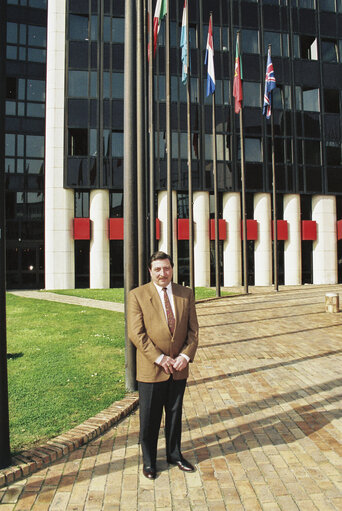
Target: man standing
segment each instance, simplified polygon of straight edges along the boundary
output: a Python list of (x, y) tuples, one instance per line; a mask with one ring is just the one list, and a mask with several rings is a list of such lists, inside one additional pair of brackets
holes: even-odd
[(143, 473), (148, 479), (156, 478), (156, 462), (158, 437), (163, 409), (165, 407), (165, 429), (167, 461), (184, 471), (193, 471), (194, 467), (181, 455), (181, 429), (183, 396), (188, 375), (188, 365), (194, 358), (198, 343), (198, 325), (192, 289), (172, 283), (173, 265), (171, 257), (165, 253), (158, 251), (151, 256), (149, 266), (151, 282), (132, 290), (128, 295), (128, 311), (127, 318), (128, 336), (137, 349), (137, 374), (140, 410), (140, 439), (143, 457)]

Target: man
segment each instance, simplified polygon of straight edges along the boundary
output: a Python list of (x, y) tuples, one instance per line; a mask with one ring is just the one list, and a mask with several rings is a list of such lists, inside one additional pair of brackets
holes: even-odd
[(193, 471), (194, 467), (181, 455), (181, 429), (183, 396), (188, 375), (188, 365), (194, 358), (198, 342), (198, 325), (192, 289), (172, 283), (173, 265), (171, 257), (165, 253), (158, 251), (150, 257), (149, 268), (151, 282), (132, 290), (128, 295), (128, 311), (127, 318), (128, 336), (137, 349), (137, 374), (140, 410), (140, 439), (143, 457), (143, 473), (148, 479), (156, 478), (156, 462), (158, 437), (163, 409), (165, 407), (165, 429), (167, 461), (184, 471)]

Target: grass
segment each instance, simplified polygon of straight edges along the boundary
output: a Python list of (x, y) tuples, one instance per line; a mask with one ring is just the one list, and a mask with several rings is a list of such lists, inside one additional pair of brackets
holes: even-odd
[[(98, 300), (110, 301), (118, 303), (124, 303), (124, 288), (112, 288), (110, 289), (82, 289), (60, 290), (52, 291), (55, 293), (80, 297), (85, 298), (90, 298)], [(196, 296), (196, 300), (198, 300), (215, 297), (216, 295), (216, 290), (213, 288), (201, 287), (197, 287), (195, 291)], [(222, 291), (221, 294), (223, 296), (228, 296), (234, 294), (228, 292)]]
[(57, 435), (86, 420), (125, 395), (124, 324), (124, 314), (84, 307), (18, 297), (7, 293), (7, 332), (10, 430), (12, 451), (16, 452)]

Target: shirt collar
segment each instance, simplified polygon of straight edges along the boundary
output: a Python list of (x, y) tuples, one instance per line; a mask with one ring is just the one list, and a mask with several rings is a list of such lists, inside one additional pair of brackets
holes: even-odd
[[(153, 283), (155, 286), (159, 294), (161, 294), (163, 289), (164, 289), (165, 285), (164, 287), (160, 286), (154, 282)], [(166, 288), (168, 292), (172, 292), (172, 280), (166, 287)]]

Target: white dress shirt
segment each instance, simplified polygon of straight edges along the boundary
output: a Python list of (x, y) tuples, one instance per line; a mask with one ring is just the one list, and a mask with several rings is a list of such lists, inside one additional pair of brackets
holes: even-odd
[[(176, 318), (175, 309), (173, 296), (172, 289), (172, 283), (170, 282), (166, 288), (171, 307), (174, 315)], [(160, 286), (155, 283), (154, 284), (157, 290), (162, 304), (166, 319), (167, 319), (167, 312), (166, 312), (163, 287)], [(163, 354), (159, 356), (155, 362), (158, 366), (163, 358), (164, 354)], [(182, 353), (179, 354), (182, 356), (189, 362), (190, 358), (186, 355)]]

